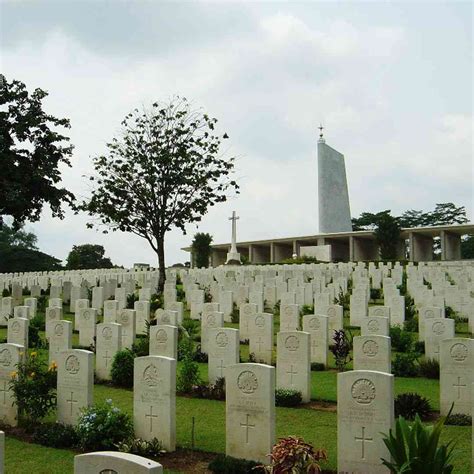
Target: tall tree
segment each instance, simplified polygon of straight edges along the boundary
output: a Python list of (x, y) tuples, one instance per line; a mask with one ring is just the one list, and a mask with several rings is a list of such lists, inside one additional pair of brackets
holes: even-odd
[(196, 233), (193, 240), (192, 245), (193, 255), (194, 261), (194, 265), (199, 268), (205, 268), (209, 267), (209, 261), (211, 254), (211, 245), (213, 238), (209, 233)]
[(466, 214), (466, 210), (464, 206), (457, 206), (453, 203), (438, 203), (433, 211), (424, 212), (417, 210), (409, 210), (404, 212), (399, 218), (401, 226), (407, 228), (413, 227), (432, 226), (443, 225), (460, 224), (468, 222)]
[(110, 258), (105, 257), (105, 248), (101, 245), (86, 244), (82, 245), (74, 245), (67, 258), (67, 262), (66, 266), (68, 270), (83, 269), (113, 268), (113, 265)]
[(9, 248), (13, 247), (24, 248), (33, 250), (37, 250), (37, 236), (33, 233), (25, 231), (22, 227), (15, 229), (11, 226), (6, 223), (5, 222), (1, 228), (0, 226), (0, 250)]
[(229, 192), (238, 190), (238, 185), (231, 177), (234, 167), (234, 158), (225, 158), (220, 154), (221, 139), (228, 138), (227, 134), (218, 135), (215, 131), (217, 120), (200, 111), (192, 109), (185, 98), (176, 98), (167, 103), (154, 103), (150, 109), (142, 111), (136, 110), (123, 119), (121, 136), (107, 145), (108, 153), (94, 159), (95, 175), (90, 178), (95, 185), (90, 198), (82, 204), (81, 208), (99, 219), (99, 223), (114, 231), (118, 230), (133, 233), (145, 239), (157, 255), (159, 267), (159, 279), (158, 292), (163, 290), (165, 278), (165, 257), (164, 250), (165, 236), (173, 227), (185, 231), (186, 224), (200, 221), (210, 206), (226, 201)]
[(15, 80), (9, 83), (4, 77), (0, 75), (0, 153), (2, 168), (0, 175), (0, 228), (4, 222), (2, 216), (8, 215), (14, 218), (13, 227), (18, 228), (25, 220), (37, 221), (45, 204), (49, 204), (53, 215), (62, 219), (63, 215), (62, 204), (67, 203), (72, 204), (75, 196), (66, 189), (58, 186), (61, 180), (60, 165), (70, 166), (70, 158), (73, 148), (69, 143), (69, 138), (58, 132), (59, 128), (70, 128), (69, 119), (59, 119), (43, 111), (42, 101), (49, 94), (38, 88), (30, 94), (22, 82)]
[(380, 249), (380, 256), (382, 260), (393, 260), (398, 258), (398, 248), (400, 241), (400, 234), (401, 228), (397, 218), (390, 215), (390, 211), (384, 211), (379, 213), (375, 232), (376, 240)]

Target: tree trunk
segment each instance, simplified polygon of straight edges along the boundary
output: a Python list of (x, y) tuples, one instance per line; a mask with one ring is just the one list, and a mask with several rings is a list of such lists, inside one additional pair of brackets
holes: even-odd
[(158, 237), (157, 240), (157, 246), (158, 250), (157, 250), (159, 269), (158, 293), (163, 293), (166, 276), (165, 273), (165, 266), (164, 243), (164, 237)]

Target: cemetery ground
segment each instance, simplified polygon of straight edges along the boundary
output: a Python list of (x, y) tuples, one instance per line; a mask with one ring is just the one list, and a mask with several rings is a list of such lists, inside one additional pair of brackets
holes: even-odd
[[(158, 461), (163, 464), (166, 472), (205, 472), (209, 461), (218, 453), (225, 453), (225, 402), (177, 395), (176, 404), (176, 421), (177, 451), (160, 457)], [(327, 370), (311, 372), (311, 403), (295, 408), (276, 407), (276, 438), (292, 435), (300, 436), (317, 448), (324, 448), (328, 454), (328, 461), (322, 464), (323, 469), (335, 472), (337, 456), (337, 416), (336, 411), (337, 373), (331, 353)], [(24, 430), (6, 428), (6, 438), (5, 460), (6, 472), (49, 474), (72, 472), (73, 459), (77, 451), (44, 447), (34, 443)], [(441, 439), (445, 442), (451, 440), (455, 443), (455, 454), (453, 462), (456, 473), (471, 473), (471, 426), (445, 426)], [(395, 377), (395, 396), (402, 393), (415, 392), (429, 399), (433, 410), (433, 422), (439, 415), (439, 380), (416, 377)], [(134, 391), (97, 383), (94, 388), (94, 403), (111, 399), (116, 406), (132, 415)], [(469, 337), (466, 323), (456, 322), (456, 336)], [(241, 362), (248, 361), (248, 346), (241, 343), (240, 350)], [(200, 363), (199, 368), (202, 381), (207, 382), (207, 363)], [(0, 340), (6, 339), (6, 328), (0, 328)], [(73, 334), (73, 347), (78, 347), (78, 333)], [(279, 317), (275, 316), (275, 335), (279, 329)], [(39, 356), (47, 358), (47, 350), (40, 349)], [(73, 314), (65, 312), (65, 319), (73, 320)], [(238, 328), (238, 324), (225, 323), (226, 327)], [(351, 328), (353, 335), (359, 335), (359, 329)], [(346, 314), (343, 326), (348, 327), (349, 322)], [(50, 421), (55, 421), (55, 412), (48, 417)], [(345, 369), (349, 371), (352, 367), (350, 362)], [(190, 317), (187, 311), (184, 317)], [(181, 365), (178, 361), (178, 373)], [(397, 355), (393, 351), (392, 358)]]

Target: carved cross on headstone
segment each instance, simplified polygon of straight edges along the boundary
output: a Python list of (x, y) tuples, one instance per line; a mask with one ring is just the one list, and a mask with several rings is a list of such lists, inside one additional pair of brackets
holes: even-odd
[(70, 399), (65, 401), (68, 402), (70, 405), (70, 415), (74, 414), (73, 413), (73, 405), (74, 403), (78, 403), (78, 401), (73, 399), (73, 392), (69, 392), (71, 393)]
[(249, 441), (249, 429), (255, 427), (255, 425), (250, 424), (249, 421), (249, 414), (246, 414), (246, 421), (247, 422), (243, 423), (241, 421), (240, 426), (246, 429), (246, 443), (250, 442)]
[(290, 384), (293, 384), (293, 375), (297, 375), (299, 373), (295, 370), (294, 372), (293, 365), (290, 365), (290, 370), (286, 372), (286, 373), (290, 375)]
[(0, 392), (3, 392), (3, 405), (6, 405), (6, 395), (8, 391), (7, 384), (7, 382), (5, 381), (3, 381), (3, 389), (0, 389)]
[(158, 415), (154, 415), (153, 412), (153, 406), (150, 406), (150, 412), (149, 414), (145, 414), (145, 417), (150, 419), (150, 432), (152, 432), (153, 417), (154, 418), (158, 418)]
[(105, 366), (108, 367), (108, 361), (113, 358), (112, 357), (108, 355), (108, 351), (106, 351), (104, 356), (103, 357), (105, 360)]
[(456, 387), (458, 392), (458, 394), (457, 398), (460, 399), (461, 397), (461, 388), (467, 387), (466, 386), (466, 384), (461, 384), (461, 378), (459, 375), (457, 378), (457, 384), (453, 384), (453, 387)]
[(260, 336), (258, 341), (256, 341), (256, 345), (257, 343), (259, 347), (258, 346), (258, 351), (260, 352), (262, 351), (261, 347), (264, 342), (262, 340)]
[(220, 363), (220, 365), (216, 368), (220, 369), (220, 376), (222, 379), (223, 375), (223, 369), (224, 369), (227, 367), (223, 365), (223, 361), (221, 358)]
[(365, 427), (362, 427), (362, 433), (361, 437), (359, 437), (355, 436), (355, 441), (359, 441), (362, 443), (361, 448), (361, 459), (365, 460), (365, 442), (373, 442), (373, 438), (371, 438), (365, 437)]

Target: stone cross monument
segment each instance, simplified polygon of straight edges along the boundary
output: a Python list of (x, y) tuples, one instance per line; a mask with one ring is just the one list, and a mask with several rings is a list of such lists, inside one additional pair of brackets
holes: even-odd
[(241, 263), (240, 255), (237, 250), (236, 243), (236, 222), (239, 218), (233, 210), (232, 216), (228, 219), (232, 221), (232, 235), (231, 246), (230, 250), (227, 254), (226, 265), (240, 265)]

